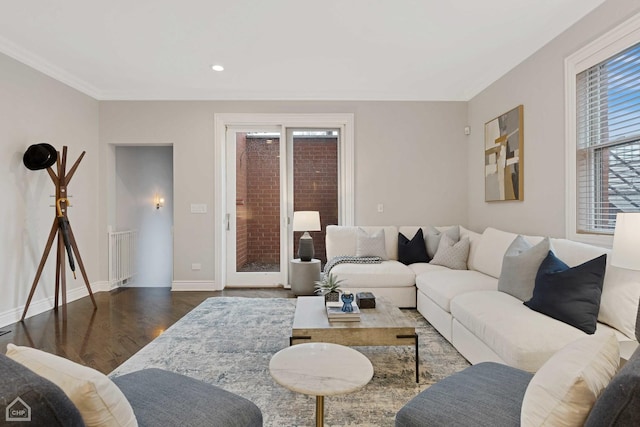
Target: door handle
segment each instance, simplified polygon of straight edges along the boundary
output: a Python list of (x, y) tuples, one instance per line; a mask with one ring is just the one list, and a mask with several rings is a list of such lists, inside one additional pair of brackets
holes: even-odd
[(228, 212), (226, 215), (226, 231), (230, 231), (230, 215)]

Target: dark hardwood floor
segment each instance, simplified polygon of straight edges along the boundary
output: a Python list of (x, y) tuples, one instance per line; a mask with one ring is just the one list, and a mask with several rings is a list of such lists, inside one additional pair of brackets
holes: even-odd
[(62, 307), (56, 311), (52, 310), (26, 319), (22, 322), (0, 328), (11, 332), (0, 337), (0, 351), (5, 351), (8, 343), (36, 348), (62, 356), (107, 374), (122, 363), (208, 297), (234, 296), (253, 297), (294, 297), (293, 292), (281, 288), (239, 289), (229, 289), (213, 292), (171, 292), (169, 288), (123, 288), (110, 292), (102, 292), (94, 294), (98, 309), (94, 311), (89, 296), (67, 304), (65, 318)]

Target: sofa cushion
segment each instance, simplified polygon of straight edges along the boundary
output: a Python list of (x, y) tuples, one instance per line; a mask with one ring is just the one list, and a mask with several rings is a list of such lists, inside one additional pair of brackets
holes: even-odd
[(158, 369), (144, 369), (112, 379), (131, 402), (141, 426), (192, 426), (261, 427), (263, 422), (261, 410), (247, 399), (210, 384), (172, 372)]
[(606, 264), (606, 254), (575, 267), (570, 268), (550, 251), (542, 263), (536, 278), (536, 282), (532, 298), (524, 303), (527, 307), (571, 325), (589, 334), (595, 333)]
[(521, 425), (535, 427), (543, 425), (582, 426), (586, 419), (595, 401), (614, 375), (619, 365), (619, 349), (618, 342), (613, 333), (602, 333), (579, 339), (568, 344), (550, 358), (533, 377), (527, 388), (522, 402)]
[(636, 425), (640, 419), (640, 349), (637, 349), (620, 371), (616, 374), (607, 387), (596, 401), (585, 423), (585, 427), (591, 427), (612, 426), (616, 425), (623, 426), (627, 426)]
[(549, 252), (550, 246), (550, 240), (546, 238), (535, 246), (528, 242), (524, 237), (519, 235), (515, 239), (508, 248), (503, 258), (502, 268), (498, 283), (498, 290), (509, 294), (523, 301), (528, 301), (532, 296), (535, 285), (535, 279), (540, 266), (542, 262)]
[(427, 263), (415, 263), (408, 266), (414, 273), (417, 276), (423, 273), (438, 271), (452, 271), (446, 267)]
[(354, 226), (348, 226), (328, 225), (326, 228), (326, 246), (327, 260), (340, 255), (351, 256), (355, 256), (357, 244), (357, 232), (360, 228), (370, 234), (374, 233), (382, 229), (384, 230), (386, 253), (388, 259), (397, 260), (397, 245), (398, 229), (394, 226), (364, 226), (360, 227)]
[(438, 228), (431, 226), (427, 226), (426, 235), (426, 241), (427, 251), (429, 258), (433, 258), (438, 249), (441, 237), (444, 234), (448, 235), (456, 243), (460, 238), (460, 230), (459, 226), (438, 227)]
[(497, 290), (497, 279), (479, 272), (472, 270), (457, 270), (444, 269), (423, 273), (416, 277), (416, 285), (419, 290), (426, 295), (445, 311), (450, 313), (450, 304), (452, 299), (461, 294), (481, 290)]
[(466, 270), (469, 250), (469, 240), (467, 237), (456, 242), (446, 234), (443, 234), (437, 250), (433, 258), (430, 262), (431, 264), (444, 266), (454, 270)]
[(385, 239), (385, 234), (383, 229), (380, 229), (372, 233), (368, 233), (359, 226), (356, 236), (357, 237), (356, 244), (356, 257), (378, 257), (383, 260), (389, 260), (386, 250)]
[[(610, 265), (609, 258), (602, 292), (598, 321), (609, 325), (619, 330), (631, 339), (634, 339), (634, 327), (635, 317), (638, 310), (638, 301), (640, 297), (640, 272), (620, 268)], [(551, 246), (556, 256), (568, 265), (573, 267), (606, 253), (610, 253), (609, 249), (564, 239), (551, 239)]]
[[(509, 365), (532, 372), (538, 369), (557, 351), (569, 342), (584, 337), (585, 333), (574, 327), (527, 308), (519, 299), (500, 291), (478, 291), (461, 294), (451, 301), (450, 310), (456, 320), (490, 348)], [(598, 324), (599, 328), (605, 326)]]
[(7, 351), (7, 356), (27, 367), (60, 387), (71, 400), (78, 409), (84, 421), (87, 426), (137, 426), (137, 422), (133, 411), (129, 403), (118, 387), (103, 374), (93, 369), (81, 365), (64, 358), (36, 349), (8, 344)]
[(518, 427), (520, 420), (520, 410), (523, 396), (532, 375), (526, 372), (493, 362), (486, 362), (469, 367), (442, 380), (423, 391), (406, 404), (397, 414), (395, 423), (395, 427), (453, 426)]
[(598, 320), (611, 326), (619, 330), (631, 339), (635, 339), (634, 328), (635, 328), (634, 319), (638, 311), (638, 302), (640, 298), (640, 271), (634, 271), (613, 266), (609, 264), (606, 271), (602, 292)]
[(488, 227), (483, 233), (474, 255), (474, 259), (469, 263), (473, 265), (473, 268), (481, 272), (492, 276), (498, 278), (501, 272), (503, 257), (507, 249), (518, 235)]
[[(0, 415), (1, 419), (9, 425), (64, 427), (84, 426), (83, 419), (77, 409), (61, 388), (19, 363), (0, 353), (0, 406), (1, 410)], [(12, 409), (22, 409), (28, 412), (20, 413), (11, 412)], [(23, 406), (22, 402), (27, 405), (28, 409)], [(14, 419), (8, 421), (7, 416)]]
[(408, 239), (401, 231), (398, 235), (398, 261), (406, 265), (417, 263), (425, 263), (429, 261), (422, 229), (418, 229), (411, 239)]
[(379, 287), (400, 287), (413, 286), (415, 283), (415, 275), (412, 269), (398, 261), (390, 260), (375, 264), (351, 264), (347, 263), (337, 265), (331, 269), (331, 273), (338, 278), (345, 281), (340, 285), (347, 288), (352, 287), (372, 288)]

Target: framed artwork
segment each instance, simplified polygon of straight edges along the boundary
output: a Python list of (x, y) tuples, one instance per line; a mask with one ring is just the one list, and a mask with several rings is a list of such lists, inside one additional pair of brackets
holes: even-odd
[(485, 126), (485, 202), (498, 201), (523, 200), (524, 181), (523, 170), (524, 161), (523, 106), (521, 105), (484, 124)]

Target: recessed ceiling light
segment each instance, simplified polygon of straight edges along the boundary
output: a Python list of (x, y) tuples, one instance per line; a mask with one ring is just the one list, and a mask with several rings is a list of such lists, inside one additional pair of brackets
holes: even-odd
[(212, 70), (217, 71), (219, 72), (224, 70), (224, 67), (220, 65), (212, 65)]

